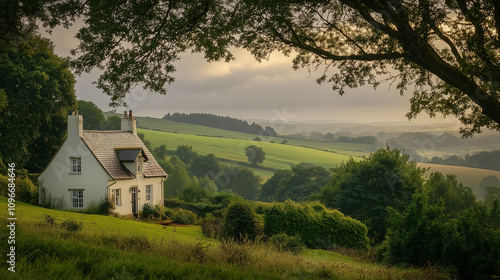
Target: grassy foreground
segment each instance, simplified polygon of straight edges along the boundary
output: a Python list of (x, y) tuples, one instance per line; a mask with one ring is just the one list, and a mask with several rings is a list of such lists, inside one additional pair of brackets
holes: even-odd
[[(264, 244), (251, 242), (239, 245), (211, 240), (202, 237), (199, 227), (169, 227), (104, 216), (91, 215), (47, 209), (29, 205), (20, 202), (16, 202), (16, 273), (8, 272), (5, 257), (7, 253), (6, 227), (7, 219), (6, 211), (7, 205), (6, 198), (0, 196), (0, 223), (2, 236), (1, 245), (2, 262), (0, 266), (2, 279), (446, 279), (433, 269), (422, 270), (412, 270), (392, 268), (374, 264), (358, 262), (339, 254), (318, 250), (308, 250), (302, 255), (279, 252)], [(73, 232), (61, 226), (62, 222), (69, 219), (83, 222), (83, 230)], [(54, 225), (46, 221), (44, 213), (56, 218)]]

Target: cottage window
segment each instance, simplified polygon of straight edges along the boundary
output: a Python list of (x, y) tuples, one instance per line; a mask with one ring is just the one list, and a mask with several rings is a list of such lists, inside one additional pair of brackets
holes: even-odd
[(115, 202), (115, 206), (121, 206), (121, 190), (119, 189), (115, 189), (114, 192), (115, 192), (114, 194)]
[(72, 168), (71, 170), (73, 174), (77, 174), (81, 173), (81, 157), (71, 157), (70, 159)]
[(75, 189), (70, 191), (72, 191), (72, 200), (73, 208), (83, 208), (83, 189)]
[(146, 201), (152, 201), (152, 185), (146, 185)]
[(140, 155), (137, 159), (137, 173), (140, 173), (142, 170), (142, 158)]

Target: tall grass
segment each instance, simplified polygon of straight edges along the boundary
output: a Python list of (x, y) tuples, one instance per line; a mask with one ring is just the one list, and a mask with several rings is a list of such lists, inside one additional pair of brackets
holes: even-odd
[[(197, 242), (184, 242), (173, 239), (149, 239), (144, 236), (116, 231), (112, 232), (100, 231), (70, 231), (64, 227), (41, 219), (37, 222), (27, 222), (19, 221), (16, 239), (16, 249), (17, 261), (15, 273), (3, 273), (2, 279), (364, 279), (443, 279), (438, 273), (431, 274), (431, 278), (418, 270), (403, 270), (338, 261), (329, 261), (317, 260), (288, 252), (279, 252), (272, 247), (258, 241), (253, 242), (247, 241), (237, 244), (231, 242), (209, 243), (201, 240)], [(0, 227), (5, 228), (6, 219), (2, 219)], [(1, 269), (8, 272), (3, 264)]]

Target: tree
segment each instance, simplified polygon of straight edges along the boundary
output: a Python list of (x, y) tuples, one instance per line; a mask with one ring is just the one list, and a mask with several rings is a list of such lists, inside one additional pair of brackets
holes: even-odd
[(256, 175), (250, 170), (246, 168), (238, 166), (226, 166), (218, 175), (214, 180), (219, 190), (231, 190), (242, 197), (247, 200), (255, 200), (258, 196), (260, 188), (260, 177)]
[(121, 119), (119, 116), (113, 115), (112, 116), (108, 116), (106, 120), (102, 125), (102, 129), (105, 130), (120, 130), (121, 128)]
[(181, 194), (182, 190), (190, 185), (191, 181), (184, 167), (180, 165), (174, 165), (174, 169), (173, 171), (164, 182), (164, 193), (165, 197), (174, 196), (172, 197), (177, 197)]
[(186, 164), (189, 164), (191, 160), (197, 156), (197, 154), (194, 150), (193, 152), (192, 146), (183, 145), (179, 145), (174, 153), (180, 160)]
[(18, 39), (14, 42), (0, 45), (0, 88), (6, 99), (3, 104), (8, 104), (0, 112), (0, 143), (0, 155), (5, 162), (15, 162), (17, 167), (29, 169), (32, 173), (41, 171), (61, 144), (66, 134), (67, 111), (76, 108), (76, 101), (74, 89), (75, 80), (73, 75), (68, 68), (68, 62), (54, 54), (53, 47), (49, 40), (31, 34)]
[(423, 170), (417, 167), (415, 162), (409, 161), (409, 156), (396, 149), (392, 150), (388, 148), (380, 149), (361, 161), (355, 161), (351, 159), (347, 162), (340, 165), (335, 171), (329, 184), (321, 190), (320, 199), (328, 207), (333, 208), (362, 222), (369, 228), (368, 236), (377, 243), (381, 242), (385, 239), (386, 231), (389, 226), (387, 208), (389, 206), (401, 213), (406, 209), (412, 200), (412, 195), (423, 188)]
[(222, 169), (220, 166), (219, 161), (214, 154), (210, 154), (203, 156), (197, 156), (191, 159), (188, 169), (191, 175), (196, 176), (200, 178), (207, 176), (211, 178), (215, 178)]
[[(165, 85), (173, 82), (174, 63), (186, 49), (204, 53), (207, 60), (231, 60), (233, 56), (229, 49), (234, 46), (249, 49), (258, 60), (266, 59), (272, 51), (297, 54), (293, 61), (295, 69), (304, 67), (324, 69), (317, 80), (319, 83), (331, 82), (334, 89), (344, 95), (346, 87), (353, 88), (367, 84), (378, 86), (384, 82), (395, 82), (403, 95), (409, 88), (414, 88), (410, 111), (407, 116), (412, 118), (424, 111), (433, 116), (439, 113), (458, 117), (464, 126), (460, 131), (466, 136), (480, 132), (481, 128), (500, 129), (500, 117), (498, 49), (500, 45), (500, 6), (496, 0), (474, 1), (455, 0), (421, 1), (360, 1), (354, 0), (310, 1), (267, 0), (263, 1), (221, 1), (130, 2), (116, 1), (74, 1), (79, 4), (68, 14), (62, 7), (54, 18), (60, 22), (72, 16), (81, 16), (85, 23), (76, 36), (81, 41), (75, 53), (79, 55), (74, 64), (79, 73), (103, 66), (104, 72), (96, 83), (111, 98), (113, 103), (120, 104), (132, 87), (141, 83), (147, 89), (165, 94)], [(7, 18), (27, 16), (14, 13)], [(38, 18), (33, 14), (27, 14), (28, 19)]]
[[(83, 124), (83, 129), (88, 130), (97, 130), (102, 129), (103, 123), (104, 125), (105, 120), (104, 116), (102, 112), (93, 102), (81, 100), (78, 100), (78, 113), (83, 116), (84, 121)], [(72, 112), (68, 112), (69, 115)]]
[(331, 177), (332, 173), (320, 166), (304, 167), (297, 165), (298, 166), (293, 166), (291, 170), (279, 170), (265, 183), (261, 186), (260, 199), (263, 201), (273, 201), (282, 202), (288, 199), (296, 201), (302, 201), (314, 194), (319, 193), (324, 186), (327, 185)]
[(446, 175), (446, 176), (439, 172), (434, 172), (429, 177), (425, 183), (425, 189), (429, 198), (428, 204), (433, 205), (437, 205), (441, 203), (445, 206), (445, 214), (455, 216), (462, 211), (469, 208), (475, 203), (476, 199), (470, 188), (465, 186), (457, 180), (456, 175)]
[(253, 165), (258, 165), (256, 164), (261, 163), (264, 161), (266, 153), (263, 151), (262, 147), (258, 147), (254, 145), (251, 145), (245, 148), (245, 153), (247, 157), (249, 162)]
[(158, 147), (154, 148), (153, 152), (156, 158), (164, 161), (165, 159), (166, 161), (167, 151), (166, 145), (163, 144)]

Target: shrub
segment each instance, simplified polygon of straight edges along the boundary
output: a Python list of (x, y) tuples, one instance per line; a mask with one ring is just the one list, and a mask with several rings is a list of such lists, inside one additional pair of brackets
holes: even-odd
[[(37, 188), (29, 178), (25, 177), (17, 176), (14, 181), (15, 187), (15, 198), (16, 200), (28, 203), (35, 204), (38, 202), (38, 193)], [(9, 177), (4, 175), (0, 175), (0, 195), (4, 196), (8, 196), (8, 191)]]
[(142, 212), (142, 218), (153, 218), (158, 216), (158, 212), (156, 207), (149, 203), (145, 203), (147, 204), (144, 204)]
[(112, 203), (106, 198), (104, 198), (98, 203), (93, 202), (89, 203), (88, 207), (83, 211), (83, 213), (90, 214), (94, 214), (105, 215), (109, 214), (114, 207)]
[(224, 204), (217, 204), (195, 203), (191, 203), (185, 202), (181, 200), (175, 199), (165, 199), (164, 204), (164, 206), (170, 208), (174, 209), (179, 208), (191, 211), (200, 217), (204, 217), (208, 213), (213, 213), (219, 210), (221, 210), (226, 207), (225, 206)]
[(257, 234), (257, 229), (258, 225), (256, 221), (256, 215), (252, 207), (248, 202), (240, 201), (236, 201), (229, 205), (224, 214), (222, 227), (221, 232), (222, 237), (226, 239), (233, 239), (236, 241), (240, 241), (246, 238), (254, 240)]
[(83, 226), (83, 224), (82, 222), (78, 222), (71, 219), (67, 219), (69, 220), (65, 220), (61, 225), (61, 228), (63, 228), (71, 232), (74, 232), (82, 230)]
[(215, 217), (211, 214), (207, 214), (205, 218), (201, 220), (201, 226), (203, 235), (210, 238), (216, 238), (216, 239), (220, 238), (220, 233), (223, 220), (220, 218)]
[(45, 213), (44, 216), (45, 220), (48, 225), (53, 226), (55, 225), (55, 218), (51, 216), (50, 215)]
[(182, 209), (176, 209), (173, 214), (172, 219), (175, 223), (181, 224), (188, 225), (194, 224), (196, 221), (196, 214), (188, 210)]
[(295, 253), (293, 254), (298, 254), (304, 250), (305, 246), (305, 245), (302, 241), (299, 235), (291, 236), (290, 236), (285, 233), (280, 233), (273, 236), (269, 239), (269, 243), (279, 251), (289, 251)]
[(299, 204), (289, 200), (284, 203), (276, 203), (267, 209), (264, 218), (264, 233), (268, 236), (272, 236), (282, 233), (292, 236), (298, 235), (305, 244), (311, 248), (331, 248), (339, 246), (364, 249), (368, 248), (367, 227), (360, 222), (345, 216), (341, 213), (335, 210), (324, 210), (317, 213), (309, 204)]

